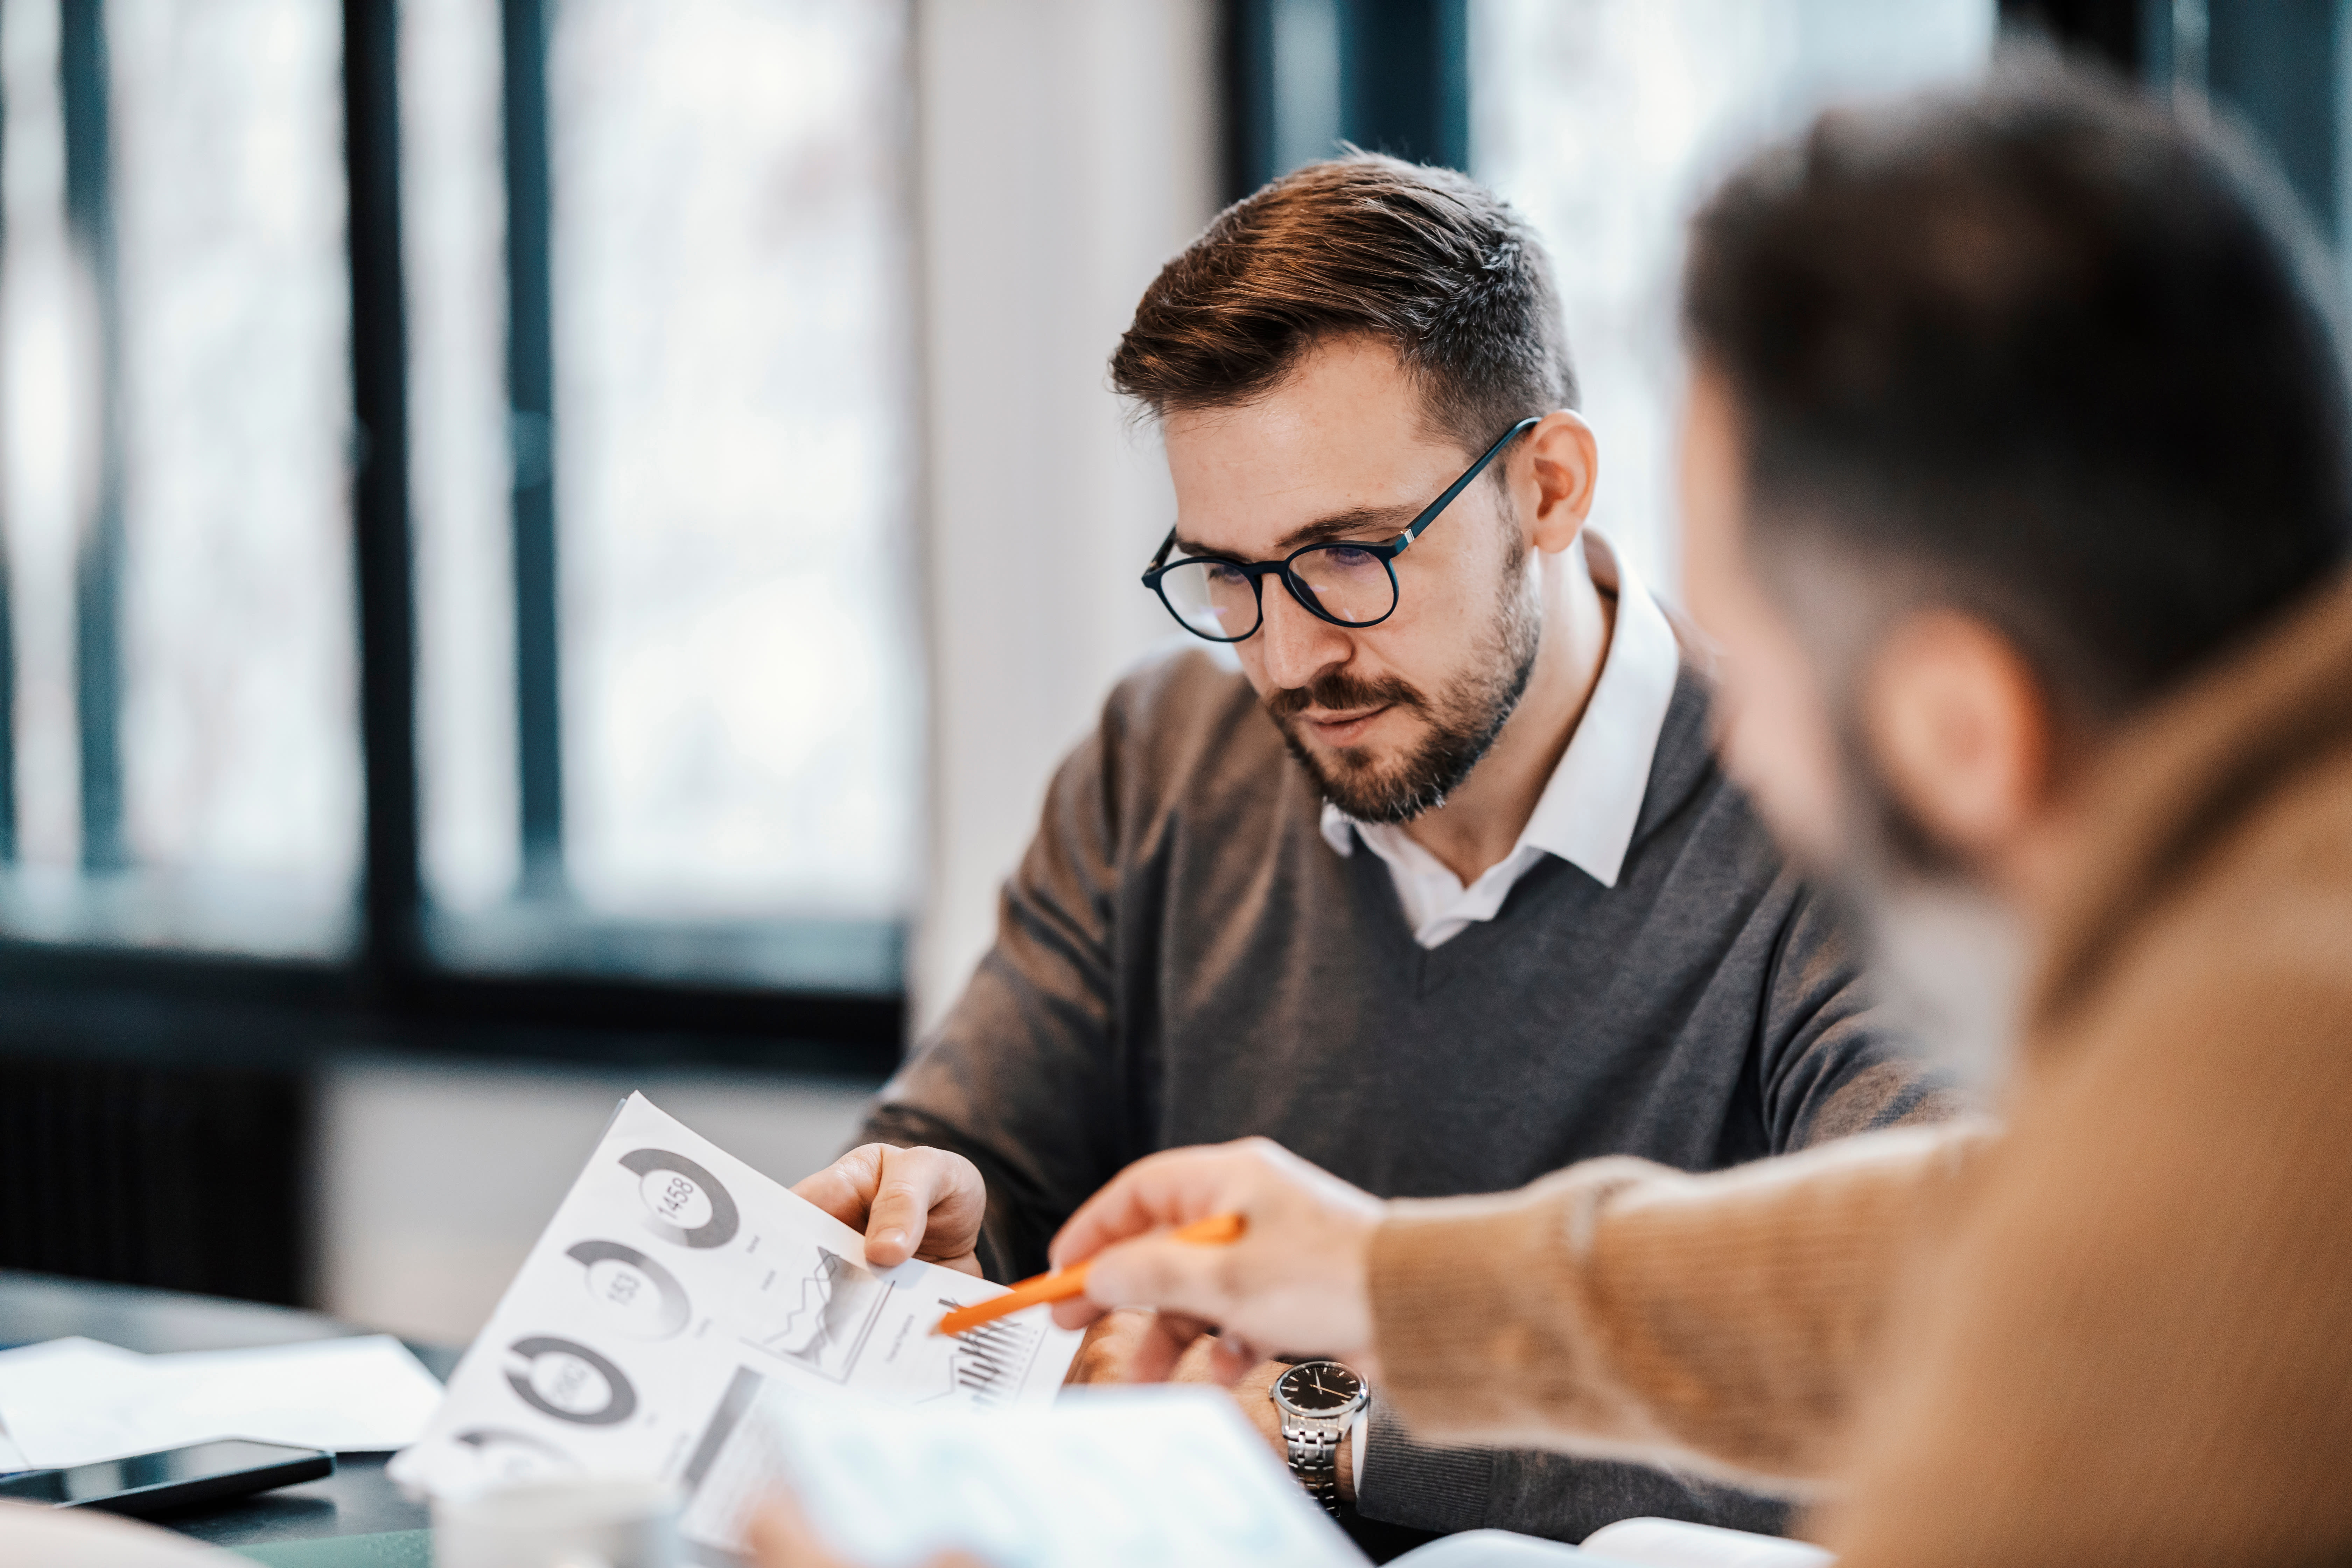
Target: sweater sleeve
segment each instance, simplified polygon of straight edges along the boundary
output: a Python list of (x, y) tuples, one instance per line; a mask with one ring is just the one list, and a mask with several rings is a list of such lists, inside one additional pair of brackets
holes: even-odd
[[(2101, 986), (2095, 1026), (2050, 1049), (2022, 1087), (2010, 1138), (1897, 1328), (1908, 1352), (1864, 1416), (1841, 1501), (1814, 1526), (1850, 1568), (1999, 1563), (2016, 1568), (2123, 1564), (2220, 1568), (2341, 1561), (2352, 1533), (2352, 1170), (2344, 1127), (2352, 1095), (2352, 987), (2344, 899), (2309, 900), (2280, 876), (2216, 918), (2184, 921), (2131, 976)], [(2352, 868), (2342, 837), (2309, 852), (2309, 863)]]
[(1067, 757), (1051, 784), (1038, 832), (1001, 896), (997, 935), (960, 998), (877, 1098), (860, 1141), (947, 1148), (972, 1159), (988, 1186), (988, 1209), (979, 1252), (984, 1272), (1002, 1282), (1042, 1269), (1050, 1237), (1080, 1203), (1138, 1152), (1125, 1144), (1125, 1069), (1115, 1025), (1115, 914), (1117, 907), (1121, 699), (1115, 695), (1099, 731)]
[(1821, 893), (1799, 882), (1780, 932), (1761, 1005), (1756, 1058), (1757, 1087), (1771, 1153), (1787, 1153), (1864, 1131), (1946, 1121), (1973, 1110), (1971, 1100), (1929, 1063), (1915, 1038), (1894, 1022), (1871, 984), (1857, 936)]
[(1365, 1519), (1444, 1533), (1485, 1528), (1573, 1543), (1608, 1524), (1635, 1517), (1661, 1517), (1769, 1534), (1785, 1533), (1791, 1517), (1790, 1500), (1677, 1469), (1535, 1449), (1425, 1443), (1405, 1426), (1384, 1394), (1375, 1390), (1369, 1414), (1369, 1436), (1357, 1506)]
[(1375, 1339), (1387, 1397), (1420, 1437), (1552, 1447), (1586, 1455), (1672, 1464), (1720, 1479), (1798, 1488), (1822, 1476), (1916, 1241), (1994, 1135), (1979, 1122), (1870, 1132), (1801, 1154), (1700, 1176), (1620, 1156), (1584, 1163), (1510, 1195), (1397, 1203), (1375, 1236), (1370, 1267)]

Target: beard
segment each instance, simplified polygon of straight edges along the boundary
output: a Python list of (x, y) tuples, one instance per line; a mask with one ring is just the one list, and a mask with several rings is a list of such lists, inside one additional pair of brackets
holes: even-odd
[[(1446, 683), (1433, 698), (1397, 676), (1366, 680), (1337, 668), (1319, 676), (1306, 688), (1277, 689), (1262, 700), (1291, 753), (1326, 799), (1359, 823), (1400, 824), (1442, 805), (1490, 749), (1524, 694), (1541, 642), (1542, 616), (1534, 582), (1510, 552), (1489, 621), (1476, 639), (1470, 668)], [(1387, 761), (1369, 747), (1346, 747), (1318, 756), (1297, 734), (1297, 716), (1312, 707), (1341, 711), (1387, 705), (1418, 715), (1425, 727), (1422, 739), (1402, 758)]]
[(1962, 1085), (1991, 1100), (2004, 1088), (2014, 1060), (2028, 955), (2028, 942), (2017, 915), (1968, 875), (1956, 858), (1898, 798), (1859, 745), (1857, 726), (1848, 726), (1842, 771), (1852, 828), (1837, 882), (1857, 910), (1889, 1013), (1919, 1040), (1932, 1060)]
[(1871, 973), (1890, 1018), (1912, 1034), (1936, 1066), (1966, 1087), (1997, 1097), (2014, 1062), (2029, 948), (2021, 922), (1907, 805), (1874, 761), (1862, 721), (1861, 678), (1885, 633), (1927, 593), (1903, 563), (1864, 557), (1800, 529), (1759, 557), (1767, 588), (1801, 637), (1832, 719), (1841, 828), (1830, 862), (1813, 868), (1840, 899), (1867, 946)]
[(1868, 897), (1864, 923), (1881, 987), (1892, 1016), (1923, 1045), (1930, 1060), (1953, 1079), (1990, 1101), (1999, 1100), (2015, 1061), (2027, 944), (2015, 917), (1990, 895), (1961, 882), (1937, 879), (1885, 888)]

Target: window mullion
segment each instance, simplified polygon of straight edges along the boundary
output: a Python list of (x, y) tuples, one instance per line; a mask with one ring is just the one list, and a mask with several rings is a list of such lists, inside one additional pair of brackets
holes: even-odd
[[(18, 814), (16, 776), (16, 736), (17, 677), (13, 605), (13, 580), (8, 563), (8, 519), (0, 512), (0, 866), (13, 866), (18, 858)], [(5, 85), (0, 85), (0, 167), (4, 167), (7, 120)], [(5, 253), (7, 215), (5, 201), (0, 201), (0, 256)]]
[(405, 302), (401, 252), (396, 5), (390, 0), (346, 0), (343, 7), (345, 125), (352, 320), (352, 409), (357, 426), (353, 500), (361, 658), (361, 709), (365, 789), (365, 948), (370, 967), (381, 984), (397, 984), (414, 973), (421, 954), (419, 839), (416, 771), (414, 584), (409, 517)]
[(65, 129), (67, 218), (77, 263), (86, 269), (96, 302), (98, 338), (98, 413), (97, 492), (76, 552), (76, 705), (79, 728), (83, 864), (91, 870), (115, 870), (126, 863), (119, 716), (121, 683), (120, 605), (122, 562), (124, 455), (121, 310), (112, 198), (110, 95), (102, 0), (60, 0), (59, 82)]
[(502, 0), (504, 131), (507, 205), (508, 387), (512, 468), (512, 524), (521, 891), (528, 897), (559, 897), (564, 889), (557, 546), (554, 491), (549, 161), (546, 78), (547, 30), (542, 0)]

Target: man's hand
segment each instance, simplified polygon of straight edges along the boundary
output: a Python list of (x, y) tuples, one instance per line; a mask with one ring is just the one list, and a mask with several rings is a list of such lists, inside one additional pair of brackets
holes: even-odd
[(985, 1185), (976, 1167), (962, 1155), (929, 1147), (903, 1148), (876, 1142), (854, 1149), (825, 1169), (801, 1181), (791, 1190), (844, 1223), (865, 1233), (866, 1263), (877, 1268), (893, 1268), (912, 1257), (978, 1276), (982, 1271), (974, 1251), (986, 1209)]
[[(1379, 1201), (1263, 1138), (1251, 1138), (1223, 1145), (1164, 1152), (1132, 1164), (1080, 1208), (1055, 1239), (1050, 1255), (1056, 1268), (1091, 1259), (1086, 1297), (1059, 1304), (1053, 1314), (1063, 1327), (1082, 1327), (1116, 1307), (1150, 1308), (1157, 1315), (1135, 1342), (1128, 1372), (1131, 1381), (1160, 1381), (1211, 1324), (1222, 1333), (1202, 1354), (1209, 1375), (1230, 1384), (1273, 1351), (1328, 1353), (1374, 1376), (1367, 1277), (1370, 1239), (1384, 1209)], [(1247, 1230), (1230, 1245), (1194, 1245), (1151, 1234), (1227, 1212), (1244, 1216)]]
[(1122, 1309), (1105, 1314), (1089, 1327), (1066, 1376), (1065, 1384), (1119, 1384), (1137, 1381), (1131, 1374), (1136, 1354), (1153, 1327), (1154, 1313)]

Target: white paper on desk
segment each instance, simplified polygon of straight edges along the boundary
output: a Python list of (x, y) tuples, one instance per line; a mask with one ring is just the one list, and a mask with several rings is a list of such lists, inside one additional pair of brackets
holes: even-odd
[(1831, 1568), (1836, 1559), (1828, 1551), (1807, 1542), (1663, 1518), (1640, 1517), (1611, 1524), (1587, 1537), (1584, 1549), (1627, 1568)]
[(451, 1497), (504, 1481), (565, 1473), (650, 1476), (698, 1489), (743, 1410), (770, 1387), (863, 1396), (892, 1407), (1012, 1405), (1052, 1400), (1083, 1335), (1056, 1329), (1038, 1307), (952, 1340), (929, 1332), (946, 1310), (1003, 1294), (1002, 1286), (919, 1261), (879, 1271), (865, 1266), (862, 1237), (632, 1094), (457, 1370), (424, 1439), (393, 1461), (392, 1476), (411, 1489)]
[(69, 1466), (229, 1436), (351, 1452), (391, 1450), (415, 1441), (441, 1397), (440, 1385), (399, 1342), (385, 1335), (302, 1342), (267, 1348), (146, 1355), (82, 1338), (65, 1339), (0, 1352), (0, 1426), (28, 1465), (44, 1468)]
[(748, 1508), (788, 1483), (813, 1527), (841, 1557), (866, 1568), (912, 1568), (943, 1550), (967, 1550), (995, 1568), (1363, 1568), (1366, 1560), (1291, 1479), (1223, 1391), (1194, 1388), (1075, 1390), (1053, 1405), (1000, 1409), (936, 1406), (909, 1411), (842, 1403), (770, 1385), (747, 1403), (718, 1447), (684, 1522), (688, 1538), (730, 1548)]

